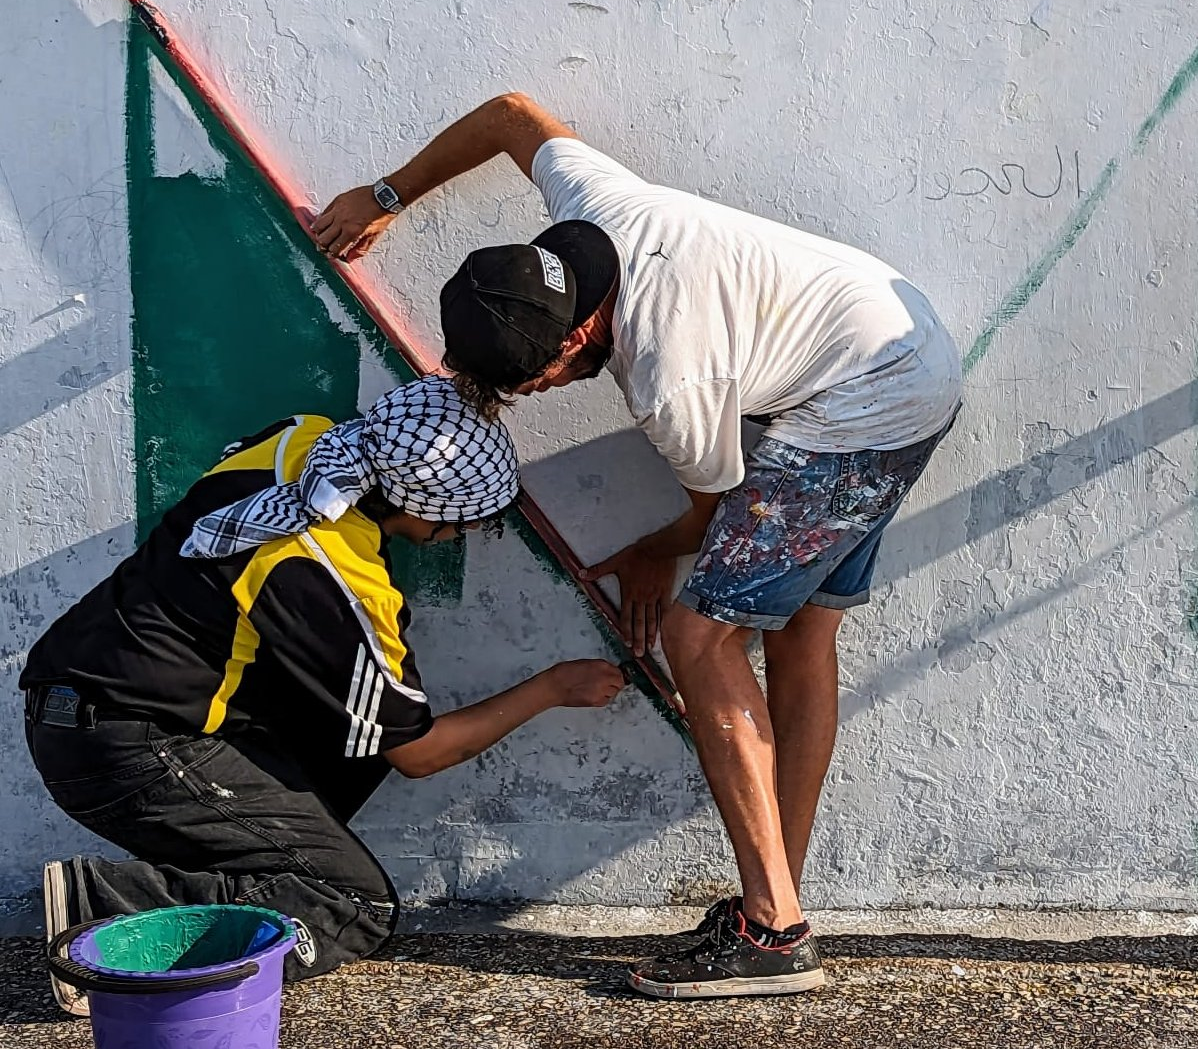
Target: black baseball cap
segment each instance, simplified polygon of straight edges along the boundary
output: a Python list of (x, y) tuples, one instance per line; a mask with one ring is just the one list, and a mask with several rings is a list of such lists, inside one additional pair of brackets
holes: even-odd
[(578, 219), (552, 225), (530, 243), (482, 248), (471, 253), (440, 293), (445, 365), (502, 389), (513, 388), (538, 376), (559, 355), (565, 338), (597, 311), (615, 283), (619, 266), (618, 255), (609, 237), (598, 226)]

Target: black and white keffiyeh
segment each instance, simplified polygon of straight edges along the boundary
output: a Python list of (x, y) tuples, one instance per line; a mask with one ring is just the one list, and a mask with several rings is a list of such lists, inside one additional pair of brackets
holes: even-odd
[(449, 380), (433, 375), (385, 393), (362, 417), (332, 427), (315, 440), (298, 481), (274, 486), (200, 518), (180, 551), (184, 557), (211, 559), (226, 557), (282, 537), (299, 534), (324, 519), (335, 521), (377, 485), (389, 503), (415, 517), (438, 522), (472, 522), (504, 510), (516, 498), (519, 480), (517, 455), (511, 436), (502, 422), (488, 422), (463, 402)]

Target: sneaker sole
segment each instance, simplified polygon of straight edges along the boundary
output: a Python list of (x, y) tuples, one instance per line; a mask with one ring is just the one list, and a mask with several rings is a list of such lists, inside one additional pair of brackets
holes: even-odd
[(660, 998), (691, 999), (748, 996), (766, 996), (795, 994), (817, 989), (826, 985), (827, 979), (822, 969), (778, 977), (748, 978), (730, 978), (717, 981), (670, 984), (653, 981), (630, 972), (627, 981), (630, 987), (643, 994)]
[[(43, 867), (43, 884), (45, 923), (48, 943), (69, 927), (69, 906), (65, 872), (62, 861), (52, 861)], [(87, 994), (51, 976), (51, 986), (55, 1000), (61, 1009), (73, 1016), (86, 1017), (91, 1014)]]

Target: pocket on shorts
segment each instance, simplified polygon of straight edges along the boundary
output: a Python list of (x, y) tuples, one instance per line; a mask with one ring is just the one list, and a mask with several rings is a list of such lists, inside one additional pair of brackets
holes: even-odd
[(868, 529), (896, 508), (922, 470), (926, 457), (914, 456), (902, 464), (895, 462), (896, 453), (873, 450), (844, 453), (840, 474), (831, 500), (831, 511), (837, 517), (859, 528)]

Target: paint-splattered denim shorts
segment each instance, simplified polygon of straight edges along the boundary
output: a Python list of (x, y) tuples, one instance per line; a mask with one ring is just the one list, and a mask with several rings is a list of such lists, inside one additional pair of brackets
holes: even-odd
[(677, 600), (686, 606), (716, 621), (758, 629), (781, 629), (805, 603), (840, 609), (866, 603), (882, 534), (948, 428), (932, 437), (902, 449), (887, 451), (870, 450), (841, 453), (813, 452), (762, 435), (747, 458), (745, 479), (738, 488), (726, 493), (719, 504), (693, 570)]

